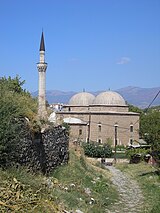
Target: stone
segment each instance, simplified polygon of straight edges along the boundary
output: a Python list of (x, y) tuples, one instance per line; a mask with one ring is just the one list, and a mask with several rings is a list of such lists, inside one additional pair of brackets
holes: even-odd
[(68, 163), (69, 157), (69, 139), (68, 134), (65, 129), (61, 126), (50, 126), (46, 129), (44, 130), (43, 128), (43, 133), (39, 132), (33, 134), (30, 130), (28, 124), (24, 118), (24, 123), (22, 128), (26, 131), (24, 136), (20, 141), (17, 146), (17, 151), (19, 158), (18, 157), (18, 162), (20, 165), (27, 166), (29, 170), (33, 171), (34, 172), (39, 172), (39, 171), (45, 174), (49, 174), (52, 170), (61, 165)]

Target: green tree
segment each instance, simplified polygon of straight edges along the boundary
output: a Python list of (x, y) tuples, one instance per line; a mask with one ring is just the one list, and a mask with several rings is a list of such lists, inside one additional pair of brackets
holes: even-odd
[(7, 78), (4, 77), (0, 79), (0, 134), (0, 165), (3, 166), (11, 165), (14, 162), (16, 162), (18, 156), (16, 155), (18, 154), (16, 149), (17, 145), (17, 143), (19, 143), (21, 138), (23, 138), (24, 128), (23, 130), (24, 120), (25, 117), (29, 118), (30, 122), (33, 122), (36, 117), (37, 111), (37, 102), (31, 96), (31, 95), (22, 88), (24, 81), (21, 81), (19, 77), (13, 78), (13, 80), (10, 76), (7, 80)]
[(129, 111), (131, 112), (142, 113), (143, 111), (143, 110), (133, 105), (129, 105)]
[(140, 133), (141, 137), (145, 139), (149, 144), (151, 144), (153, 150), (159, 150), (160, 152), (160, 111), (155, 109), (151, 109), (146, 112), (145, 111), (141, 114), (140, 127)]

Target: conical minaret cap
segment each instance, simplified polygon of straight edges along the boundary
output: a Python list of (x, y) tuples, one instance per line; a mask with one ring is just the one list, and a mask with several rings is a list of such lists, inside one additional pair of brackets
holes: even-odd
[(39, 51), (45, 51), (44, 37), (43, 32), (42, 33), (41, 38), (40, 47)]

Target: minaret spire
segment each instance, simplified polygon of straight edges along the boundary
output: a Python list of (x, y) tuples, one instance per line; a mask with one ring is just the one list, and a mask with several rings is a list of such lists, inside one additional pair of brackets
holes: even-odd
[(46, 94), (46, 75), (47, 63), (45, 63), (45, 47), (43, 31), (42, 32), (40, 46), (40, 50), (39, 48), (40, 54), (40, 61), (41, 62), (37, 63), (37, 66), (39, 74), (39, 86), (38, 103), (38, 114), (39, 118), (44, 119), (48, 118), (47, 117), (46, 102), (45, 92)]
[(39, 51), (45, 51), (44, 37), (43, 32), (42, 30), (41, 40), (40, 44), (40, 48)]

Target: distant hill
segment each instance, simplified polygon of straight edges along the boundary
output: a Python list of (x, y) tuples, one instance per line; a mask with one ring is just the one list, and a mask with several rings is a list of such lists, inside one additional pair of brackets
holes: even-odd
[[(145, 88), (133, 87), (129, 86), (129, 87), (122, 88), (116, 91), (120, 93), (129, 104), (132, 104), (141, 108), (145, 108), (148, 107), (148, 106), (156, 95), (160, 89), (160, 87), (152, 88)], [(160, 105), (160, 93), (159, 95), (153, 103), (152, 106), (155, 106)]]
[[(115, 91), (122, 95), (127, 102), (128, 103), (137, 106), (141, 108), (146, 108), (151, 102), (160, 89), (160, 87), (152, 88), (143, 88), (137, 87), (129, 86), (117, 90)], [(49, 103), (68, 103), (69, 99), (77, 92), (71, 91), (67, 92), (56, 90), (50, 90), (46, 91), (46, 96)], [(160, 105), (160, 94), (156, 99), (152, 105), (153, 106), (155, 106)], [(93, 92), (94, 91), (90, 92), (95, 95), (96, 95), (104, 91), (97, 91)], [(38, 93), (37, 91), (31, 94), (34, 96), (34, 97), (38, 95)]]

